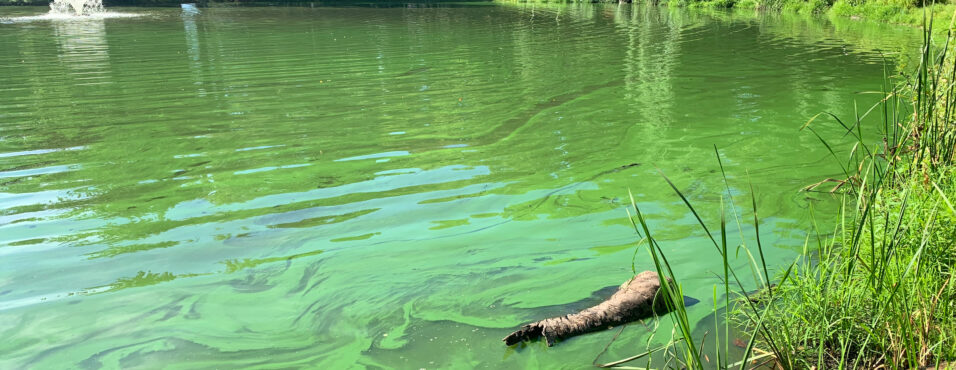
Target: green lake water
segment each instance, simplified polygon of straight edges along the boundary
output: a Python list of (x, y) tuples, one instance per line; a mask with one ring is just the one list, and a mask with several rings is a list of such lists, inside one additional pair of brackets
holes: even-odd
[[(792, 260), (807, 238), (810, 205), (823, 217), (833, 214), (837, 198), (798, 190), (823, 178), (839, 176), (839, 167), (815, 136), (798, 128), (824, 109), (852, 119), (855, 101), (863, 113), (879, 97), (857, 93), (879, 90), (885, 66), (891, 72), (900, 52), (918, 41), (918, 31), (852, 21), (738, 13), (702, 12), (638, 6), (550, 6), (473, 4), (441, 7), (211, 8), (194, 15), (175, 8), (110, 9), (139, 17), (76, 20), (33, 18), (47, 9), (0, 7), (0, 338), (0, 368), (232, 368), (236, 367), (535, 368), (585, 368), (617, 331), (578, 336), (549, 349), (541, 341), (509, 349), (499, 340), (523, 323), (588, 307), (631, 276), (632, 257), (637, 271), (653, 268), (624, 213), (629, 188), (646, 214), (688, 295), (700, 301), (688, 313), (704, 327), (722, 274), (719, 255), (657, 170), (667, 174), (709, 222), (717, 221), (724, 187), (713, 146), (719, 147), (744, 228), (731, 227), (729, 243), (753, 245), (748, 180), (755, 188), (767, 261), (774, 271)], [(671, 336), (665, 321), (655, 337), (649, 326), (631, 325), (608, 351), (607, 361), (634, 354)], [(838, 142), (843, 131), (821, 119), (817, 132)], [(744, 252), (733, 263), (749, 277)]]

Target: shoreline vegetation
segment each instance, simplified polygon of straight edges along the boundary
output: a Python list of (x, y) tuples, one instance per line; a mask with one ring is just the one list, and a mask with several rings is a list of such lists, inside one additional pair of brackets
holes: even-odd
[[(924, 12), (932, 14), (938, 19), (947, 18), (956, 11), (956, 4), (930, 2), (923, 0), (622, 0), (489, 0), (494, 2), (515, 3), (545, 3), (556, 4), (579, 3), (615, 3), (623, 2), (644, 3), (662, 6), (713, 9), (732, 9), (777, 12), (808, 15), (813, 14), (867, 20), (920, 27)], [(181, 3), (192, 2), (204, 6), (264, 6), (289, 6), (375, 5), (418, 3), (440, 4), (448, 1), (436, 0), (328, 0), (314, 1), (290, 0), (104, 0), (104, 6), (177, 6)], [(49, 0), (0, 0), (0, 6), (44, 6), (49, 4)], [(945, 31), (945, 25), (941, 23), (932, 29), (937, 32)], [(453, 2), (479, 2), (487, 0), (458, 0)]]
[[(921, 0), (622, 0), (492, 0), (497, 2), (512, 3), (541, 3), (558, 4), (581, 3), (615, 3), (624, 2), (637, 4), (643, 3), (669, 7), (685, 7), (695, 9), (719, 9), (750, 10), (760, 12), (797, 14), (804, 15), (824, 15), (832, 17), (871, 21), (918, 27), (922, 27), (924, 16), (928, 15), (933, 18), (949, 20), (956, 11), (956, 4), (943, 2), (939, 3)], [(949, 22), (938, 22), (929, 26), (936, 33), (946, 33)]]
[[(789, 281), (781, 282), (775, 303), (769, 304), (761, 316), (770, 331), (762, 343), (776, 349), (777, 361), (787, 368), (813, 366), (826, 369), (834, 365), (871, 368), (949, 368), (956, 357), (956, 291), (953, 268), (956, 263), (956, 175), (956, 128), (953, 123), (956, 118), (956, 57), (953, 53), (952, 16), (939, 19), (948, 31), (939, 43), (934, 42), (933, 15), (924, 18), (924, 37), (919, 63), (909, 75), (898, 78), (894, 87), (886, 83), (880, 103), (848, 120), (821, 113), (803, 127), (815, 135), (813, 128), (821, 117), (840, 125), (857, 140), (844, 163), (844, 210), (840, 221), (829, 235), (813, 224), (815, 245), (808, 244), (800, 261), (796, 262)], [(860, 123), (864, 116), (877, 115), (883, 125), (875, 130)], [(828, 147), (825, 138), (819, 140)]]
[[(770, 272), (764, 262), (756, 203), (751, 187), (749, 200), (730, 187), (723, 172), (726, 188), (719, 226), (709, 225), (665, 174), (661, 174), (694, 216), (724, 262), (720, 286), (715, 286), (714, 327), (700, 338), (682, 305), (680, 283), (633, 198), (629, 210), (640, 250), (646, 248), (662, 280), (669, 278), (677, 282), (676, 289), (661, 284), (670, 312), (664, 322), (673, 321), (672, 336), (668, 343), (627, 360), (665, 361), (664, 367), (822, 369), (834, 368), (947, 369), (956, 367), (956, 234), (956, 64), (951, 30), (936, 41), (932, 15), (928, 15), (923, 26), (923, 40), (917, 65), (907, 74), (884, 78), (882, 97), (871, 107), (859, 107), (856, 117), (840, 117), (824, 112), (810, 119), (800, 130), (819, 139), (842, 169), (842, 179), (829, 179), (803, 190), (842, 194), (841, 213), (834, 225), (811, 220), (804, 249), (793, 263)], [(756, 233), (756, 250), (728, 243), (727, 222), (750, 220)], [(838, 125), (855, 140), (848, 152), (835, 148), (813, 128), (822, 125)], [(734, 271), (728, 262), (736, 251), (745, 250), (752, 264), (748, 271)], [(752, 206), (752, 215), (738, 214), (737, 203)], [(726, 297), (720, 301), (726, 308), (717, 307), (719, 295)], [(946, 17), (946, 26), (952, 28), (950, 17)]]
[[(701, 9), (723, 9), (750, 10), (762, 12), (799, 14), (804, 15), (825, 15), (859, 20), (864, 19), (872, 21), (920, 27), (924, 14), (930, 14), (937, 19), (949, 18), (956, 10), (956, 4), (930, 2), (923, 0), (457, 0), (453, 1), (431, 0), (328, 0), (314, 1), (292, 0), (103, 0), (104, 5), (108, 7), (121, 6), (138, 6), (177, 7), (182, 3), (192, 2), (204, 7), (229, 6), (308, 6), (365, 5), (374, 6), (401, 5), (411, 3), (439, 4), (446, 3), (463, 3), (488, 1), (506, 3), (537, 3), (560, 4), (583, 3), (640, 3), (671, 7), (683, 7)], [(0, 6), (45, 6), (49, 4), (49, 0), (0, 0)], [(936, 33), (946, 32), (945, 22), (939, 22), (932, 28)]]

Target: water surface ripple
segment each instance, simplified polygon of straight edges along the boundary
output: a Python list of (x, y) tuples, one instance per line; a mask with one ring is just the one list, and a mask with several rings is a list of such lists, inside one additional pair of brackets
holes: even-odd
[[(700, 13), (634, 6), (518, 6), (484, 5), (430, 8), (211, 8), (194, 15), (175, 9), (116, 9), (140, 16), (73, 20), (35, 18), (41, 8), (0, 8), (0, 337), (0, 368), (313, 366), (323, 368), (578, 367), (587, 365), (614, 333), (593, 333), (547, 349), (540, 343), (509, 350), (498, 340), (522, 322), (587, 306), (597, 299), (591, 293), (627, 280), (632, 267), (650, 269), (623, 210), (629, 188), (645, 210), (691, 296), (702, 301), (690, 310), (697, 321), (712, 307), (717, 255), (657, 173), (659, 167), (714, 221), (723, 187), (713, 150), (720, 147), (734, 195), (749, 194), (748, 180), (755, 185), (770, 262), (778, 266), (803, 244), (808, 205), (833, 206), (829, 197), (797, 193), (801, 187), (839, 171), (815, 137), (796, 129), (821, 110), (850, 115), (855, 99), (863, 106), (876, 99), (856, 92), (879, 90), (884, 60), (916, 40), (914, 32), (861, 23), (830, 23), (813, 19), (722, 13)], [(647, 342), (648, 330), (635, 327), (626, 332), (607, 356), (633, 355)], [(820, 127), (821, 134), (839, 137), (840, 129)], [(740, 231), (751, 244), (752, 226)]]

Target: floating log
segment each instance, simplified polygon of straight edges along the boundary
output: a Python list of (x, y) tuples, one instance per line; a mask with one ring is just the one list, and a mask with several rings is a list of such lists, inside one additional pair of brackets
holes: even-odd
[(576, 313), (558, 317), (550, 318), (524, 325), (519, 329), (502, 339), (509, 346), (522, 341), (531, 340), (544, 337), (549, 347), (554, 345), (555, 341), (590, 332), (602, 330), (615, 326), (649, 317), (653, 315), (667, 313), (665, 298), (658, 294), (660, 287), (660, 280), (657, 273), (652, 271), (644, 271), (623, 284), (611, 297), (597, 305)]

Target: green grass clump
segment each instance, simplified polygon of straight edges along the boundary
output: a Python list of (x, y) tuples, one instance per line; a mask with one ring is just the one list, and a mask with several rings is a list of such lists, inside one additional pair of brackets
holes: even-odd
[(956, 183), (950, 170), (941, 172), (938, 182), (912, 175), (890, 188), (875, 192), (872, 204), (863, 206), (855, 223), (849, 215), (838, 228), (834, 236), (807, 250), (789, 282), (778, 289), (779, 300), (770, 311), (766, 320), (778, 342), (788, 342), (788, 350), (779, 357), (792, 368), (828, 368), (839, 364), (870, 368), (882, 365), (907, 368), (936, 365), (956, 358), (956, 306), (952, 267), (956, 258), (956, 213), (946, 205), (950, 199), (956, 199)]
[(928, 2), (924, 5), (921, 1), (901, 0), (839, 0), (833, 4), (829, 11), (831, 15), (840, 17), (859, 18), (882, 22), (916, 26), (921, 26), (925, 15), (929, 15), (938, 20), (948, 20), (945, 22), (936, 22), (933, 31), (939, 34), (943, 34), (947, 31), (948, 21), (956, 8), (955, 4)]
[[(857, 141), (843, 170), (851, 187), (845, 199), (845, 210), (831, 237), (823, 237), (816, 228), (819, 243), (812, 248), (808, 247), (789, 281), (778, 289), (778, 302), (773, 305), (767, 316), (774, 342), (787, 343), (786, 350), (777, 353), (778, 361), (788, 368), (816, 367), (827, 368), (832, 366), (910, 368), (941, 365), (956, 360), (956, 290), (952, 268), (956, 265), (956, 213), (952, 201), (956, 196), (956, 93), (953, 82), (956, 76), (952, 42), (949, 36), (938, 46), (934, 46), (931, 20), (924, 24), (924, 39), (920, 61), (912, 76), (887, 93), (882, 101), (850, 125), (835, 118)], [(865, 140), (861, 119), (870, 112), (881, 114), (882, 125), (876, 142)]]
[(741, 0), (737, 2), (736, 2), (734, 6), (734, 8), (741, 9), (755, 9), (759, 8), (760, 3), (759, 0)]
[(825, 0), (808, 0), (806, 1), (798, 0), (796, 1), (785, 1), (779, 5), (783, 11), (791, 12), (799, 14), (814, 14), (823, 13), (830, 8), (831, 4)]
[[(818, 114), (800, 129), (815, 135), (838, 161), (845, 176), (842, 213), (835, 225), (808, 224), (807, 244), (799, 258), (774, 279), (770, 276), (763, 257), (755, 197), (751, 196), (757, 253), (748, 250), (755, 279), (748, 285), (730, 265), (725, 211), (722, 206), (719, 229), (708, 227), (684, 195), (665, 177), (713, 243), (718, 256), (723, 259), (722, 287), (715, 287), (715, 323), (712, 334), (717, 361), (711, 363), (703, 353), (705, 338), (694, 337), (683, 305), (680, 284), (632, 197), (633, 227), (648, 250), (662, 281), (662, 287), (674, 326), (671, 340), (661, 349), (681, 368), (748, 368), (757, 357), (783, 369), (821, 368), (956, 368), (956, 241), (956, 60), (950, 26), (943, 41), (936, 42), (931, 12), (923, 21), (923, 44), (915, 71), (891, 88), (885, 84), (880, 102), (847, 121), (828, 113)], [(814, 129), (825, 116), (856, 139), (847, 157), (841, 157)], [(735, 349), (728, 344), (733, 328), (751, 333), (739, 359), (729, 359)], [(733, 308), (718, 318), (717, 292), (726, 297), (722, 303)], [(864, 119), (871, 115), (880, 118), (878, 127), (864, 127)], [(729, 185), (725, 199), (737, 211)], [(732, 211), (739, 230), (742, 218)], [(761, 293), (753, 295), (754, 282)], [(733, 292), (742, 298), (733, 302)], [(667, 278), (674, 281), (673, 285), (663, 283)], [(776, 288), (766, 288), (776, 281)]]
[(832, 6), (831, 14), (846, 17), (862, 17), (879, 21), (895, 21), (899, 23), (909, 20), (908, 14), (914, 6), (903, 4), (886, 3), (877, 1), (868, 2), (838, 1)]
[(737, 7), (736, 0), (705, 0), (707, 1), (692, 2), (689, 7), (694, 8), (700, 8), (723, 9), (727, 9)]

